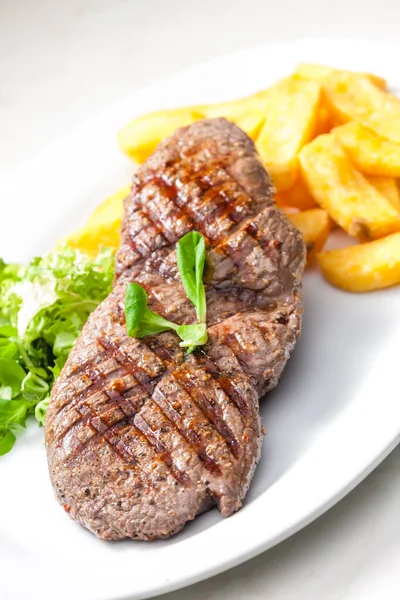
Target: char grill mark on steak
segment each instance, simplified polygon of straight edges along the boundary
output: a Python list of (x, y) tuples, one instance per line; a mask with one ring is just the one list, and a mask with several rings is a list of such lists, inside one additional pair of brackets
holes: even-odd
[(194, 358), (199, 365), (203, 367), (206, 372), (210, 374), (214, 379), (214, 383), (223, 391), (229, 402), (234, 404), (243, 417), (247, 417), (248, 415), (247, 403), (236, 386), (235, 388), (234, 379), (232, 378), (222, 376), (211, 359), (202, 347)]
[[(82, 414), (85, 420), (85, 424), (91, 428), (93, 432), (92, 441), (94, 435), (97, 439), (102, 438), (111, 445), (112, 449), (131, 467), (140, 465), (140, 459), (134, 450), (134, 446), (131, 442), (132, 438), (136, 443), (139, 438), (142, 444), (141, 448), (143, 453), (146, 445), (152, 449), (159, 462), (163, 463), (166, 469), (179, 484), (186, 485), (191, 479), (175, 465), (169, 452), (142, 416), (140, 415), (138, 410), (133, 409), (133, 413), (129, 415), (120, 414), (117, 422), (110, 423), (104, 422), (104, 414), (100, 417), (85, 413)], [(145, 480), (148, 485), (151, 480), (148, 476)], [(84, 442), (78, 449), (82, 451), (84, 446)], [(70, 457), (72, 460), (77, 456), (75, 451), (75, 455)], [(119, 397), (125, 400), (124, 396)], [(85, 439), (85, 444), (89, 441)]]
[(187, 473), (180, 470), (174, 463), (171, 454), (157, 435), (157, 433), (153, 431), (141, 415), (137, 415), (134, 420), (135, 427), (141, 431), (145, 437), (154, 448), (157, 453), (159, 453), (160, 460), (163, 460), (166, 465), (177, 482), (183, 485), (190, 483), (190, 478)]
[(156, 354), (166, 365), (170, 365), (173, 361), (174, 357), (170, 350), (164, 346), (160, 343), (158, 337), (152, 337), (147, 344), (150, 350)]
[[(226, 169), (220, 166), (218, 160), (195, 171), (190, 162), (185, 162), (177, 173), (173, 168), (161, 175), (157, 173), (134, 185), (130, 198), (135, 200), (134, 222), (129, 234), (129, 245), (137, 254), (137, 260), (132, 263), (146, 262), (153, 252), (176, 243), (180, 237), (194, 228), (204, 235), (206, 239), (216, 241), (235, 229), (244, 219), (256, 213), (257, 203), (249, 204), (245, 191)], [(155, 195), (157, 201), (154, 207), (152, 201)], [(219, 224), (215, 232), (215, 222)], [(144, 221), (147, 225), (143, 226)]]
[[(150, 396), (153, 392), (157, 382), (166, 368), (157, 356), (158, 364), (151, 366), (150, 370), (146, 370), (145, 366), (145, 362), (148, 358), (150, 354), (155, 357), (154, 353), (149, 351), (143, 362), (140, 350), (138, 353), (132, 354), (132, 346), (129, 348), (131, 355), (126, 352), (123, 345), (119, 347), (117, 342), (113, 341), (110, 337), (105, 336), (99, 339), (100, 344), (126, 371), (129, 374), (134, 374), (135, 379)], [(138, 347), (142, 349), (142, 344)], [(136, 347), (135, 350), (139, 349)]]
[[(84, 409), (77, 403), (74, 408), (83, 418), (82, 424), (92, 430), (94, 435), (99, 434), (112, 444), (115, 450), (127, 459), (133, 455), (132, 450), (123, 446), (112, 443), (115, 438), (114, 432), (118, 430), (119, 421), (122, 425), (130, 423), (129, 418), (135, 416), (131, 425), (139, 429), (152, 445), (154, 438), (154, 434), (150, 439), (147, 434), (151, 430), (142, 417), (137, 415), (146, 401), (154, 402), (152, 394), (161, 374), (161, 370), (155, 373), (155, 378), (151, 378), (141, 367), (137, 361), (140, 355), (135, 358), (135, 354), (130, 356), (110, 338), (104, 337), (97, 340), (100, 345), (112, 356), (126, 375), (134, 376), (135, 386), (127, 390), (119, 389), (120, 393), (115, 389), (117, 384), (121, 384), (120, 372), (117, 381), (112, 381), (113, 387), (110, 391), (107, 387), (107, 376), (114, 374), (115, 369), (106, 375), (94, 367), (86, 371), (92, 382), (78, 398)], [(178, 431), (192, 447), (206, 467), (215, 473), (221, 472), (213, 457), (208, 454), (201, 434), (196, 431), (197, 423), (210, 429), (210, 424), (214, 426), (233, 453), (237, 453), (237, 442), (222, 417), (216, 404), (213, 408), (204, 395), (198, 403), (193, 394), (193, 383), (188, 372), (186, 377), (177, 371), (171, 374), (185, 393), (189, 396), (195, 410), (194, 419), (195, 427), (185, 427), (182, 421), (174, 421)], [(106, 415), (100, 411), (93, 412), (87, 405), (88, 395), (92, 396), (92, 392), (97, 392), (101, 386), (107, 398), (107, 413), (112, 420), (105, 420)], [(187, 475), (182, 473), (174, 466), (167, 462), (167, 466), (171, 468), (175, 478), (181, 482), (189, 479)], [(136, 394), (135, 401), (124, 396), (126, 391), (133, 391), (139, 388), (139, 398)], [(158, 407), (167, 419), (171, 413), (167, 414), (158, 403)], [(58, 431), (58, 437), (65, 435), (68, 431)], [(177, 405), (173, 406), (166, 397), (167, 402), (177, 411)], [(83, 446), (79, 446), (74, 453), (81, 451)], [(72, 426), (80, 426), (75, 420)], [(178, 412), (180, 416), (182, 411), (179, 407)], [(138, 419), (142, 426), (138, 427)], [(93, 436), (84, 441), (89, 441)]]
[[(150, 380), (148, 375), (140, 368), (138, 364), (133, 362), (127, 354), (121, 352), (117, 345), (108, 338), (103, 338), (100, 342), (102, 346), (108, 349), (120, 364), (129, 366), (135, 374), (136, 380), (148, 394), (142, 401), (148, 400), (154, 403), (153, 393), (160, 376), (159, 374), (155, 380)], [(207, 455), (204, 450), (204, 444), (199, 444), (198, 440), (201, 439), (196, 432), (196, 439), (190, 433), (194, 428), (181, 426), (175, 421), (178, 432), (190, 443), (195, 440), (195, 447), (201, 459), (205, 461), (206, 466), (214, 465), (213, 459)], [(196, 416), (198, 422), (202, 422), (207, 421), (212, 422), (212, 410), (204, 410), (204, 406), (196, 402), (194, 397), (191, 396), (192, 402), (200, 414)], [(179, 376), (178, 371), (174, 371), (170, 374), (189, 395), (190, 380)], [(157, 407), (168, 420), (171, 414), (169, 410), (167, 414), (158, 403)], [(229, 439), (228, 444), (234, 444), (235, 440), (232, 439), (232, 434), (228, 432)], [(174, 407), (166, 397), (166, 402), (176, 411), (180, 413), (176, 405)], [(226, 433), (229, 428), (221, 426)], [(136, 413), (142, 407), (136, 408)], [(135, 426), (137, 426), (137, 419), (135, 419)], [(224, 437), (224, 433), (220, 434)]]
[[(140, 170), (125, 206), (120, 247), (116, 259), (116, 279), (113, 291), (88, 320), (52, 392), (46, 426), (46, 439), (51, 477), (56, 494), (71, 507), (70, 515), (104, 539), (169, 537), (199, 513), (216, 504), (225, 517), (240, 508), (259, 457), (262, 436), (258, 405), (259, 396), (276, 384), (300, 330), (301, 300), (300, 276), (304, 265), (304, 245), (299, 234), (273, 205), (272, 186), (250, 139), (231, 123), (218, 119), (203, 121), (179, 131), (163, 143)], [(124, 300), (127, 281), (137, 281), (148, 293), (149, 307), (168, 319), (181, 324), (195, 322), (195, 312), (182, 287), (176, 263), (175, 242), (191, 228), (204, 233), (207, 245), (206, 287), (209, 342), (188, 357), (175, 334), (167, 332), (140, 340), (128, 337), (125, 325)]]
[(160, 409), (174, 425), (177, 431), (184, 439), (210, 473), (221, 476), (221, 470), (216, 461), (207, 451), (206, 446), (200, 435), (197, 431), (190, 427), (190, 420), (185, 419), (169, 400), (168, 395), (164, 393), (162, 387), (158, 387), (155, 391), (153, 398), (155, 402)]
[(221, 409), (215, 397), (215, 391), (213, 387), (215, 383), (211, 375), (201, 368), (197, 370), (196, 377), (186, 365), (183, 365), (181, 368), (173, 372), (173, 377), (188, 395), (193, 403), (204, 416), (204, 417), (216, 430), (225, 441), (234, 456), (238, 457), (238, 443), (228, 425), (224, 420)]
[[(237, 442), (234, 437), (227, 424), (224, 422), (223, 417), (215, 400), (207, 398), (207, 393), (202, 392), (202, 388), (211, 376), (204, 371), (200, 378), (195, 379), (187, 367), (184, 365), (179, 369), (171, 371), (171, 375), (177, 383), (191, 399), (192, 404), (199, 413), (199, 420), (207, 423), (208, 428), (210, 423), (214, 426), (216, 430), (226, 442), (233, 454), (237, 456)], [(121, 366), (125, 367), (129, 366), (130, 370), (126, 373), (135, 373), (135, 377), (138, 382), (148, 394), (147, 398), (152, 400), (152, 395), (157, 383), (161, 376), (161, 373), (156, 374), (156, 379), (150, 379), (149, 375), (143, 371), (137, 362), (133, 362), (127, 353), (123, 352), (110, 338), (103, 338), (98, 341), (104, 348), (108, 350)], [(196, 401), (196, 390), (199, 396)]]
[[(191, 386), (190, 379), (186, 378), (185, 374), (186, 369), (182, 368), (178, 368), (167, 375), (167, 394), (163, 390), (164, 406), (168, 406), (166, 414), (171, 415), (179, 432), (185, 437), (188, 435), (188, 431), (193, 431), (197, 439), (201, 441), (200, 453), (203, 454), (203, 449), (208, 445), (213, 444), (221, 450), (230, 452), (229, 447), (229, 442), (234, 445), (234, 441), (230, 431), (226, 438), (215, 425), (218, 420), (218, 416), (215, 409), (213, 411), (209, 404), (202, 394), (196, 399)], [(195, 439), (191, 436), (187, 440)], [(159, 385), (157, 390), (162, 391)], [(210, 453), (210, 458), (215, 459)], [(176, 419), (177, 414), (180, 419)], [(228, 429), (226, 425), (224, 430)]]
[[(243, 194), (238, 188), (237, 183), (230, 177), (226, 171), (220, 168), (218, 178), (218, 166), (214, 169), (208, 165), (205, 171), (195, 172), (187, 176), (187, 168), (184, 172), (186, 176), (182, 181), (171, 183), (166, 176), (156, 179), (158, 185), (165, 189), (167, 198), (176, 208), (174, 217), (178, 219), (184, 217), (189, 218), (190, 228), (199, 230), (207, 239), (215, 240), (212, 227), (215, 220), (222, 221), (225, 217), (229, 221), (226, 226), (225, 233), (233, 225), (237, 224), (244, 217), (240, 213), (241, 208), (248, 206), (244, 201)], [(222, 232), (218, 232), (219, 238)]]
[[(116, 398), (120, 399), (118, 405), (129, 417), (128, 405), (132, 404), (125, 399), (125, 404), (121, 403), (122, 396), (118, 393), (118, 389), (126, 393), (133, 390), (141, 390), (146, 396), (148, 392), (143, 387), (136, 377), (122, 365), (116, 363), (115, 368), (107, 374), (95, 368), (86, 371), (85, 375), (89, 377), (89, 382), (83, 391), (75, 395), (73, 401), (61, 408), (58, 412), (58, 416), (60, 420), (55, 430), (56, 434), (60, 437), (66, 432), (61, 429), (65, 418), (71, 411), (75, 410), (84, 416), (95, 409), (95, 416), (98, 415), (97, 409), (103, 404), (107, 403), (107, 407), (116, 403)], [(109, 387), (110, 376), (114, 376)], [(127, 376), (130, 380), (128, 383), (124, 380)], [(91, 404), (91, 410), (88, 406), (88, 400)]]

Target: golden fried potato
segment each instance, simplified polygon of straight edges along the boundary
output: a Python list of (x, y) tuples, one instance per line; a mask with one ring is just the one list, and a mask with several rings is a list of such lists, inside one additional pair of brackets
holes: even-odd
[(119, 246), (121, 221), (123, 210), (123, 201), (129, 194), (130, 190), (130, 186), (126, 186), (107, 199), (95, 209), (84, 226), (63, 240), (62, 241), (72, 248), (76, 248), (92, 256), (96, 255), (99, 250), (100, 246), (102, 246), (116, 249)]
[(381, 136), (396, 143), (400, 143), (400, 99), (393, 95), (385, 92), (378, 88), (368, 77), (342, 72), (335, 72), (324, 80), (322, 86), (324, 99), (334, 120), (339, 124), (354, 120), (358, 121)]
[(330, 112), (328, 107), (321, 97), (321, 102), (317, 117), (317, 126), (316, 128), (315, 137), (322, 134), (329, 133), (336, 124)]
[(388, 140), (378, 135), (360, 123), (353, 121), (334, 129), (333, 133), (340, 141), (356, 167), (363, 173), (373, 175), (392, 177), (400, 177), (400, 144)]
[(224, 117), (234, 122), (249, 135), (252, 139), (256, 139), (262, 125), (266, 111), (266, 100), (269, 93), (268, 88), (250, 96), (231, 101), (207, 105), (202, 105), (176, 109), (159, 111), (142, 116), (134, 120), (120, 131), (118, 135), (118, 142), (121, 149), (131, 158), (142, 164), (154, 150), (161, 140), (171, 135), (177, 128), (189, 125), (198, 120), (204, 118)]
[(389, 200), (396, 209), (400, 211), (400, 200), (399, 191), (396, 179), (392, 177), (376, 176), (366, 175), (366, 179), (384, 196)]
[(330, 232), (331, 221), (328, 213), (324, 210), (316, 208), (295, 214), (289, 214), (288, 217), (295, 226), (303, 235), (307, 249), (307, 259), (308, 263), (312, 262), (315, 256), (324, 246)]
[(363, 124), (374, 131), (381, 136), (396, 143), (400, 144), (400, 99), (391, 94), (385, 94), (385, 98), (381, 106), (367, 116), (362, 120)]
[(206, 118), (224, 117), (232, 121), (244, 131), (254, 140), (257, 138), (265, 117), (267, 109), (267, 101), (269, 93), (269, 89), (265, 89), (251, 96), (232, 101), (225, 102), (201, 106), (199, 108)]
[(360, 121), (365, 118), (380, 107), (388, 94), (381, 90), (367, 77), (354, 74), (349, 72), (336, 71), (323, 80), (322, 86), (324, 99), (334, 119), (338, 123), (345, 123), (349, 121), (356, 120)]
[(118, 134), (118, 143), (121, 149), (131, 158), (140, 164), (144, 162), (155, 149), (162, 139), (171, 135), (177, 128), (189, 125), (205, 116), (195, 107), (191, 107), (172, 110), (164, 110), (144, 115), (134, 120), (122, 129)]
[(322, 65), (305, 63), (301, 63), (296, 67), (295, 76), (300, 78), (313, 80), (321, 83), (329, 76), (336, 72), (354, 75), (361, 75), (366, 77), (372, 81), (376, 86), (386, 91), (387, 84), (386, 80), (378, 76), (367, 73), (358, 73), (345, 70), (341, 70)]
[(303, 177), (312, 195), (320, 206), (326, 210), (337, 223), (351, 235), (355, 236), (362, 240), (375, 239), (400, 230), (400, 213), (385, 196), (380, 193), (354, 167), (340, 144), (332, 134), (321, 135), (303, 148), (299, 154), (299, 158)]
[(288, 207), (294, 207), (302, 211), (310, 209), (316, 206), (315, 200), (312, 196), (300, 177), (298, 178), (293, 186), (287, 190), (277, 193), (275, 197), (276, 205)]
[(384, 238), (368, 243), (320, 253), (317, 257), (323, 273), (327, 280), (335, 286), (351, 292), (364, 292), (388, 287), (400, 283), (400, 233), (394, 233)]
[(296, 181), (298, 173), (298, 162), (297, 155), (302, 146), (314, 137), (317, 126), (317, 120), (320, 103), (321, 89), (319, 83), (291, 78), (286, 78), (271, 88), (267, 103), (267, 109), (264, 124), (256, 141), (257, 148), (278, 191), (285, 190), (293, 186)]

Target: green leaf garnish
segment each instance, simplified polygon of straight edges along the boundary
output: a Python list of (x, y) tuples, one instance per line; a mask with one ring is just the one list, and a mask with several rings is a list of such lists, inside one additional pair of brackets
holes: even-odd
[(177, 245), (176, 254), (178, 267), (181, 277), (183, 286), (188, 297), (196, 309), (197, 315), (200, 322), (205, 322), (206, 314), (206, 302), (205, 289), (203, 283), (203, 275), (205, 263), (205, 256), (206, 254), (204, 237), (197, 232), (189, 232), (180, 239)]
[(39, 423), (43, 426), (45, 422), (46, 417), (46, 413), (49, 402), (49, 398), (48, 396), (42, 400), (36, 405), (35, 412), (35, 417)]
[(128, 283), (126, 290), (126, 298), (125, 307), (126, 323), (128, 334), (133, 337), (141, 338), (147, 335), (152, 335), (170, 330), (176, 331), (179, 326), (165, 319), (156, 313), (148, 309), (147, 304), (148, 300), (146, 291), (137, 283)]
[(40, 424), (44, 423), (51, 388), (89, 315), (108, 294), (111, 290), (114, 273), (114, 258), (111, 250), (102, 250), (94, 260), (78, 251), (63, 247), (55, 252), (36, 258), (27, 266), (7, 264), (0, 259), (0, 455), (10, 452), (15, 442), (17, 432), (25, 426), (26, 416), (35, 414)]
[(9, 452), (11, 450), (15, 443), (16, 439), (15, 435), (9, 430), (0, 430), (0, 456), (5, 454)]
[(205, 323), (197, 323), (195, 324), (187, 325), (183, 325), (178, 327), (177, 332), (182, 341), (180, 342), (180, 346), (188, 348), (188, 354), (194, 351), (196, 348), (198, 346), (206, 344), (207, 340), (207, 331)]
[(15, 425), (25, 426), (25, 420), (30, 404), (20, 399), (8, 400), (4, 400), (0, 399), (0, 419), (4, 426), (11, 428)]
[(22, 385), (22, 394), (24, 398), (30, 402), (35, 403), (40, 402), (49, 392), (49, 385), (47, 381), (46, 381), (36, 373), (34, 371), (30, 371), (23, 380)]
[(162, 317), (148, 308), (148, 300), (146, 291), (137, 283), (128, 283), (126, 290), (126, 298), (125, 307), (126, 323), (128, 334), (133, 337), (141, 338), (147, 335), (153, 335), (166, 331), (175, 331), (181, 339), (180, 346), (187, 348), (188, 353), (193, 352), (198, 346), (206, 344), (207, 340), (206, 313), (206, 298), (203, 277), (205, 262), (205, 244), (203, 236), (197, 232), (190, 232), (179, 240), (176, 251), (178, 268), (181, 276), (183, 286), (189, 299), (195, 307), (199, 323), (184, 325), (178, 325)]
[(21, 390), (22, 384), (25, 378), (26, 374), (24, 370), (17, 361), (12, 359), (0, 358), (0, 382), (3, 386), (7, 386), (11, 387), (12, 391), (12, 397), (18, 395)]

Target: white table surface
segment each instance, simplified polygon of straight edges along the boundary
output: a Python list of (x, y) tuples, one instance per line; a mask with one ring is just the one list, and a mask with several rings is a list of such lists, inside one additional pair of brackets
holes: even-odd
[[(11, 177), (14, 170), (45, 146), (85, 121), (92, 114), (114, 103), (121, 97), (161, 77), (190, 65), (228, 52), (277, 39), (311, 36), (352, 36), (400, 41), (400, 0), (384, 0), (368, 3), (364, 0), (125, 0), (0, 0), (0, 173), (3, 178)], [(259, 600), (266, 598), (273, 600), (397, 600), (400, 596), (400, 446), (351, 494), (317, 521), (290, 539), (246, 564), (207, 581), (163, 597), (167, 600)], [(0, 198), (2, 209), (6, 206), (6, 199)]]

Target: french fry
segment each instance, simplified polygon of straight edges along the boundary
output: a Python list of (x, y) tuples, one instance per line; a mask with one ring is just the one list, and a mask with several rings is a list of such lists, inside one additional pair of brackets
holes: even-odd
[(84, 226), (72, 234), (67, 237), (62, 241), (72, 248), (76, 248), (92, 256), (96, 255), (100, 246), (103, 246), (116, 249), (119, 246), (121, 221), (123, 210), (123, 201), (129, 194), (130, 190), (130, 186), (126, 186), (100, 204), (93, 212)]
[(395, 233), (384, 238), (368, 243), (320, 253), (317, 257), (323, 273), (327, 280), (336, 287), (353, 292), (364, 292), (388, 287), (400, 283), (400, 233)]
[(118, 143), (121, 149), (131, 158), (140, 164), (144, 162), (155, 149), (162, 139), (171, 135), (177, 128), (189, 125), (205, 116), (195, 107), (171, 110), (165, 110), (152, 113), (142, 116), (134, 120), (122, 129), (118, 134)]
[(264, 124), (256, 141), (257, 148), (278, 191), (285, 190), (293, 186), (297, 178), (298, 170), (298, 162), (297, 155), (301, 147), (314, 137), (316, 131), (321, 89), (319, 83), (291, 78), (287, 78), (271, 88), (267, 104), (268, 104)]
[(307, 250), (307, 259), (308, 263), (312, 262), (315, 256), (324, 246), (330, 232), (330, 226), (331, 222), (328, 214), (325, 210), (319, 209), (312, 209), (306, 211), (288, 215), (290, 220), (303, 235)]
[(316, 205), (315, 199), (311, 195), (308, 189), (304, 184), (300, 177), (299, 177), (292, 187), (276, 194), (275, 199), (276, 203), (280, 206), (286, 206), (294, 207), (302, 211), (314, 208)]
[(384, 196), (389, 200), (396, 209), (400, 211), (400, 200), (399, 191), (396, 179), (392, 177), (376, 176), (367, 175), (366, 177), (369, 182)]
[(384, 139), (360, 123), (353, 121), (334, 129), (333, 133), (340, 141), (356, 167), (363, 173), (370, 175), (393, 177), (400, 177), (400, 144)]
[(324, 100), (335, 120), (339, 124), (354, 120), (358, 121), (384, 138), (400, 144), (400, 99), (393, 95), (385, 92), (375, 86), (369, 78), (344, 72), (335, 72), (324, 80), (322, 85)]
[(320, 206), (329, 212), (334, 221), (350, 234), (364, 241), (381, 237), (400, 230), (400, 213), (385, 196), (380, 193), (354, 167), (340, 144), (331, 133), (320, 136), (304, 147), (299, 154), (299, 158), (303, 177), (312, 195)]
[(337, 69), (322, 65), (305, 63), (301, 63), (296, 67), (295, 76), (304, 79), (309, 79), (321, 83), (329, 76), (337, 72), (354, 75), (361, 75), (368, 78), (376, 86), (381, 89), (386, 90), (387, 84), (386, 80), (378, 76), (367, 73), (359, 73)]

